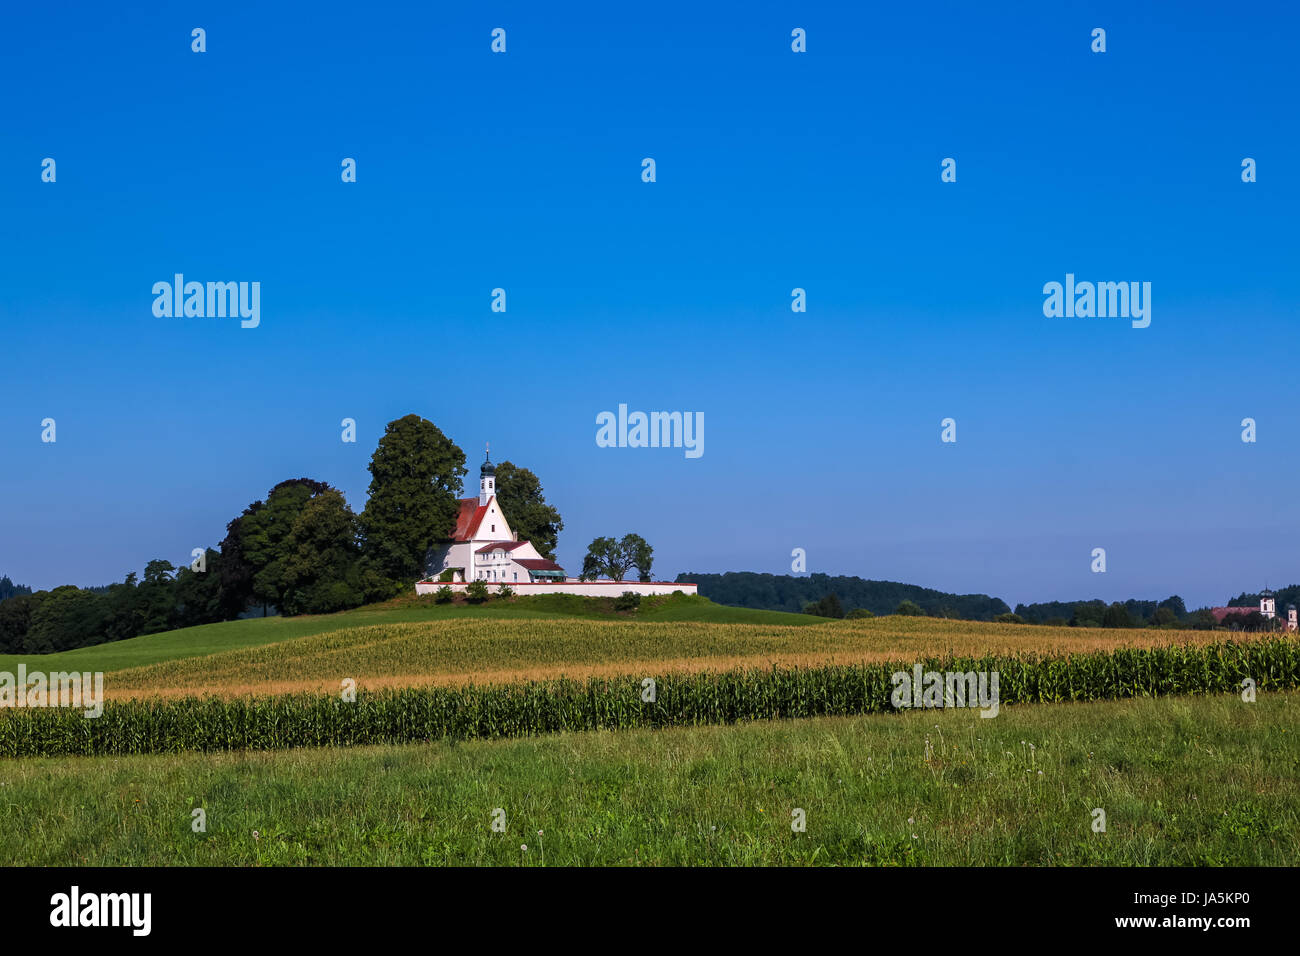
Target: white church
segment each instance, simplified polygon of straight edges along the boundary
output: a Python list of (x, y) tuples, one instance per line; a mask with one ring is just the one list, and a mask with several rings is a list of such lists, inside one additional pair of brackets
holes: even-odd
[[(1276, 618), (1276, 594), (1266, 586), (1260, 595), (1259, 612), (1264, 619), (1271, 621)], [(1217, 622), (1223, 624), (1228, 617), (1250, 614), (1255, 609), (1247, 607), (1239, 607), (1223, 606), (1210, 609)], [(1290, 632), (1297, 632), (1300, 628), (1295, 604), (1289, 604), (1287, 608), (1287, 616), (1285, 624), (1285, 629)]]
[[(625, 581), (570, 581), (560, 565), (546, 558), (527, 540), (519, 540), (517, 533), (512, 531), (496, 497), (495, 470), (488, 453), (480, 469), (480, 489), (478, 497), (459, 499), (459, 510), (450, 542), (429, 552), (426, 562), (426, 579), (416, 583), (416, 594), (429, 594), (447, 584), (456, 592), (464, 591), (470, 582), (483, 581), (492, 586), (506, 585), (522, 594), (567, 593), (591, 596), (618, 596), (626, 590), (643, 595), (668, 594), (678, 591), (688, 594), (697, 594), (697, 585), (684, 583)], [(439, 581), (445, 574), (451, 581)]]

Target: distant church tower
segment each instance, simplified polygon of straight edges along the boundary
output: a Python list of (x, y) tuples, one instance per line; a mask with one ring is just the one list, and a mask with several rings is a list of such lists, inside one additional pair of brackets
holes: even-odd
[(495, 467), (490, 461), (490, 442), (485, 450), (485, 462), (481, 465), (480, 489), (479, 502), (480, 506), (486, 506), (488, 502), (495, 494)]
[(1275, 606), (1275, 594), (1266, 587), (1261, 593), (1260, 604), (1260, 611), (1263, 617), (1270, 620), (1274, 619), (1276, 615)]
[(1300, 623), (1297, 619), (1297, 610), (1295, 604), (1290, 604), (1287, 608), (1287, 630), (1294, 632), (1300, 629)]

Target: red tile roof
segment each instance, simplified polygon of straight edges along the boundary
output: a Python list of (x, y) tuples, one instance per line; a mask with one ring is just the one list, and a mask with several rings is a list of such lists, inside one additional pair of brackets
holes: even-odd
[(1217, 622), (1222, 622), (1226, 616), (1241, 614), (1248, 614), (1259, 609), (1254, 607), (1216, 607), (1210, 609)]
[(520, 565), (529, 570), (558, 570), (563, 571), (562, 567), (554, 562), (544, 559), (515, 559), (515, 563)]
[(479, 505), (478, 497), (459, 499), (460, 507), (452, 537), (455, 542), (466, 542), (472, 540), (478, 529), (481, 522), (487, 511), (487, 507)]
[(474, 552), (481, 554), (496, 550), (510, 551), (523, 546), (528, 542), (520, 541), (501, 541), (497, 542), (493, 542), (478, 549)]

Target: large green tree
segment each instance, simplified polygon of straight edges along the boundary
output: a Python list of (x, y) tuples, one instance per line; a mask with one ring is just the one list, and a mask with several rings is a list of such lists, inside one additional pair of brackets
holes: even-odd
[(47, 598), (34, 609), (22, 651), (29, 653), (48, 653), (101, 643), (105, 638), (104, 626), (108, 611), (107, 598), (100, 594), (69, 585), (51, 589)]
[(1109, 628), (1126, 628), (1133, 627), (1134, 623), (1125, 605), (1114, 601), (1103, 613), (1102, 626)]
[(803, 613), (830, 618), (845, 618), (845, 612), (841, 602), (836, 594), (832, 593), (815, 602), (810, 602), (804, 606)]
[(215, 550), (210, 548), (205, 551), (201, 570), (195, 570), (188, 564), (177, 571), (174, 583), (176, 627), (185, 627), (231, 619), (243, 610), (243, 605), (232, 611), (222, 589), (223, 556)]
[(27, 638), (35, 612), (50, 594), (44, 591), (34, 593), (17, 595), (0, 602), (0, 653), (21, 653), (25, 651)]
[(599, 537), (593, 540), (584, 559), (581, 575), (582, 580), (593, 580), (603, 575), (615, 581), (622, 581), (627, 572), (634, 567), (638, 569), (642, 581), (649, 581), (649, 573), (652, 562), (652, 549), (640, 535), (628, 534), (621, 539)]
[(285, 590), (283, 610), (287, 614), (310, 613), (327, 613), (359, 606), (366, 596), (360, 579), (359, 562), (360, 553), (357, 520), (340, 491), (331, 488), (313, 497), (302, 510), (286, 541), (286, 553), (282, 569)]
[(371, 566), (391, 580), (408, 586), (423, 574), (428, 551), (435, 544), (450, 539), (458, 510), (457, 500), (465, 473), (465, 454), (432, 423), (412, 413), (388, 424), (371, 460), (369, 498), (360, 518), (363, 552)]
[(265, 504), (259, 500), (251, 504), (242, 513), (228, 523), (226, 537), (218, 544), (222, 559), (216, 573), (222, 607), (231, 620), (245, 611), (253, 600), (252, 581), (255, 570), (243, 549), (244, 521)]
[(518, 467), (507, 460), (496, 466), (496, 495), (504, 513), (520, 539), (530, 541), (544, 557), (554, 560), (559, 533), (564, 526), (558, 510), (546, 502), (539, 478), (530, 469)]
[(219, 569), (226, 597), (231, 605), (252, 600), (264, 606), (282, 607), (285, 584), (285, 561), (287, 554), (287, 540), (300, 514), (312, 498), (331, 489), (327, 483), (306, 478), (282, 481), (272, 488), (265, 501), (255, 501), (229, 526), (226, 540), (222, 542), (223, 560)]
[(653, 549), (642, 536), (634, 533), (629, 533), (621, 540), (620, 544), (629, 558), (632, 566), (637, 570), (640, 582), (649, 582), (651, 578), (651, 571), (653, 564)]
[(156, 633), (171, 629), (174, 625), (176, 602), (173, 577), (177, 568), (164, 559), (156, 559), (148, 562), (143, 573), (143, 578), (137, 588), (142, 618), (139, 634)]

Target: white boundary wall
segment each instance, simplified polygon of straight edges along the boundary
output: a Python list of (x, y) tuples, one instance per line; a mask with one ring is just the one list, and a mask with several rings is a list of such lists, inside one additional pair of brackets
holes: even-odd
[[(618, 582), (601, 580), (589, 582), (570, 581), (559, 583), (525, 583), (503, 582), (519, 596), (542, 594), (559, 593), (601, 597), (617, 597), (628, 591), (644, 596), (673, 594), (676, 590), (691, 595), (698, 594), (697, 585), (692, 583), (650, 582), (626, 581)], [(444, 582), (422, 581), (416, 584), (416, 595), (433, 594)], [(464, 582), (445, 582), (455, 593), (463, 593), (469, 585)], [(490, 593), (495, 592), (502, 582), (484, 582), (488, 587)]]

